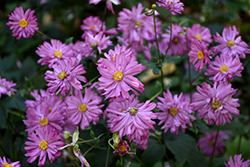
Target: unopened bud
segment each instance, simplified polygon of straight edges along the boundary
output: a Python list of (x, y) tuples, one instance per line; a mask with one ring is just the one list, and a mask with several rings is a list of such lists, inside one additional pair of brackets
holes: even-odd
[(156, 4), (152, 4), (151, 8), (152, 6), (152, 9), (155, 9), (157, 7)]
[(187, 31), (187, 27), (184, 27), (183, 30), (185, 33)]
[(64, 131), (63, 134), (63, 138), (66, 139), (70, 138), (71, 136), (70, 132), (68, 131)]
[(91, 47), (94, 48), (97, 46), (93, 43), (91, 43)]

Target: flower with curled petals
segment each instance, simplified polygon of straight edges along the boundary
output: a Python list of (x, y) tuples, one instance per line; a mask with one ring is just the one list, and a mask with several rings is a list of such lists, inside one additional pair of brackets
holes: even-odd
[(185, 5), (181, 2), (179, 1), (181, 0), (159, 0), (159, 2), (156, 2), (159, 6), (164, 8), (168, 10), (172, 15), (177, 15), (177, 13), (181, 14), (181, 10), (182, 11), (184, 10), (183, 6)]
[(48, 88), (49, 91), (57, 94), (60, 92), (63, 97), (65, 96), (69, 90), (71, 95), (74, 87), (77, 90), (81, 90), (82, 88), (82, 86), (80, 82), (81, 81), (86, 83), (88, 81), (87, 80), (82, 74), (86, 73), (82, 64), (78, 65), (76, 60), (74, 59), (66, 59), (66, 60), (58, 62), (58, 63), (52, 66), (52, 67), (54, 70), (54, 72), (48, 70), (45, 74), (45, 80), (50, 83), (47, 84)]
[(243, 154), (236, 155), (238, 154), (234, 155), (234, 161), (232, 158), (232, 154), (230, 157), (228, 162), (226, 163), (225, 164), (226, 167), (249, 167), (250, 165), (250, 160), (244, 161), (243, 160), (245, 159), (241, 159), (242, 155)]
[(59, 61), (64, 60), (62, 59), (67, 59), (73, 56), (73, 53), (70, 47), (67, 45), (58, 40), (54, 39), (51, 39), (51, 44), (45, 41), (44, 43), (37, 48), (36, 53), (38, 55), (42, 58), (40, 59), (36, 62), (42, 65), (47, 65), (51, 68), (53, 65)]
[(215, 45), (212, 49), (214, 50), (214, 55), (218, 54), (220, 52), (225, 55), (245, 58), (245, 52), (249, 47), (241, 38), (241, 36), (235, 37), (240, 33), (236, 30), (238, 29), (234, 26), (232, 28), (229, 26), (224, 28), (222, 34), (222, 38), (216, 31), (216, 35), (214, 35), (214, 38), (216, 42), (220, 43), (220, 45), (216, 46)]
[(57, 149), (65, 145), (65, 143), (61, 141), (60, 142), (61, 137), (58, 131), (54, 130), (49, 126), (46, 127), (37, 129), (36, 131), (29, 134), (28, 135), (28, 139), (31, 141), (26, 141), (25, 143), (26, 147), (23, 148), (28, 152), (24, 155), (28, 157), (29, 157), (27, 161), (27, 162), (31, 163), (35, 161), (39, 155), (39, 159), (38, 166), (44, 166), (45, 164), (47, 154), (48, 154), (48, 158), (52, 164), (54, 160), (61, 155), (61, 151), (60, 151)]
[(12, 31), (13, 29), (13, 35), (14, 37), (17, 36), (16, 39), (20, 39), (21, 37), (26, 38), (30, 38), (34, 35), (35, 31), (38, 31), (38, 25), (36, 21), (37, 19), (35, 15), (34, 17), (35, 10), (31, 11), (31, 9), (27, 9), (25, 13), (24, 12), (22, 6), (18, 6), (20, 7), (16, 7), (12, 14), (7, 16), (9, 16), (9, 20), (13, 20), (11, 21), (10, 21), (6, 24)]
[[(110, 50), (111, 55), (106, 55), (107, 58), (105, 60), (104, 58), (99, 60), (97, 65), (99, 66), (97, 68), (101, 75), (102, 75), (99, 79), (99, 89), (105, 90), (104, 91), (103, 95), (105, 95), (106, 99), (109, 98), (117, 97), (121, 96), (124, 98), (128, 98), (129, 96), (129, 92), (127, 91), (131, 90), (137, 95), (139, 94), (134, 89), (139, 90), (137, 91), (143, 92), (144, 90), (144, 85), (136, 78), (132, 75), (136, 75), (142, 72), (147, 67), (140, 64), (139, 65), (134, 56), (136, 56), (134, 54), (130, 54), (130, 52), (124, 52), (122, 51), (120, 55), (115, 55), (115, 60), (112, 53)], [(117, 48), (119, 47), (115, 47), (115, 53)]]
[(226, 122), (229, 123), (232, 118), (232, 114), (239, 115), (239, 110), (236, 108), (240, 106), (237, 99), (232, 98), (232, 96), (236, 93), (237, 89), (232, 89), (231, 84), (225, 83), (215, 83), (212, 88), (209, 84), (203, 82), (202, 87), (198, 86), (197, 87), (198, 94), (196, 91), (193, 95), (193, 103), (194, 109), (198, 111), (199, 112), (198, 116), (207, 120), (209, 124), (213, 124), (214, 123), (218, 126), (219, 126)]
[(205, 27), (200, 25), (201, 24), (194, 24), (191, 29), (188, 26), (187, 33), (188, 38), (190, 46), (192, 42), (196, 39), (198, 39), (200, 41), (206, 42), (206, 44), (210, 44), (213, 40), (210, 38), (212, 37), (209, 29)]
[(224, 141), (228, 136), (225, 132), (221, 131), (219, 131), (216, 143), (215, 149), (214, 149), (214, 145), (217, 132), (218, 131), (212, 131), (211, 134), (207, 132), (206, 132), (204, 137), (202, 137), (198, 140), (198, 144), (200, 149), (203, 150), (203, 154), (206, 155), (208, 155), (211, 159), (213, 151), (214, 150), (214, 155), (215, 157), (219, 156), (220, 153), (224, 153), (225, 151), (225, 147), (226, 145)]
[(167, 93), (163, 92), (163, 94), (164, 98), (160, 97), (156, 98), (162, 102), (157, 102), (157, 108), (163, 112), (158, 112), (158, 118), (160, 121), (158, 125), (164, 124), (161, 129), (164, 129), (164, 133), (166, 133), (170, 128), (171, 133), (174, 134), (178, 135), (179, 131), (179, 127), (181, 127), (184, 134), (186, 128), (187, 128), (186, 124), (188, 124), (192, 128), (192, 124), (190, 120), (196, 120), (196, 118), (192, 115), (190, 114), (194, 113), (190, 104), (190, 102), (182, 100), (182, 92), (178, 98), (178, 95), (174, 95), (174, 97), (172, 97), (172, 95), (169, 89), (167, 89)]
[(135, 139), (140, 140), (142, 135), (148, 132), (149, 128), (154, 130), (154, 126), (152, 126), (156, 123), (150, 119), (156, 119), (158, 115), (157, 113), (153, 113), (152, 111), (156, 106), (157, 105), (149, 100), (148, 100), (144, 103), (139, 103), (139, 102), (138, 98), (133, 95), (127, 99), (123, 99), (120, 97), (113, 100), (106, 109), (107, 115), (109, 119), (107, 122), (109, 128), (112, 133), (119, 132), (119, 136), (121, 140), (123, 136), (127, 135), (127, 136), (130, 141)]
[(0, 166), (3, 167), (21, 167), (21, 164), (20, 166), (19, 161), (13, 162), (12, 162), (8, 159), (7, 161), (5, 157), (3, 157), (3, 160), (0, 156)]
[(244, 68), (242, 65), (241, 61), (236, 57), (229, 56), (222, 54), (219, 56), (215, 57), (215, 60), (209, 64), (207, 71), (206, 70), (205, 75), (210, 75), (214, 76), (209, 79), (215, 81), (213, 82), (218, 82), (222, 81), (227, 82), (227, 78), (228, 79), (231, 81), (233, 80), (233, 76), (237, 76), (240, 77), (242, 76), (241, 73)]
[(101, 109), (104, 105), (98, 105), (102, 102), (102, 98), (89, 88), (85, 88), (85, 94), (83, 98), (82, 91), (80, 90), (76, 90), (75, 92), (75, 96), (67, 96), (65, 100), (65, 101), (67, 105), (67, 114), (69, 117), (68, 119), (75, 125), (81, 124), (80, 125), (81, 129), (83, 130), (88, 127), (90, 123), (96, 124), (96, 122), (99, 122), (99, 116), (103, 113)]

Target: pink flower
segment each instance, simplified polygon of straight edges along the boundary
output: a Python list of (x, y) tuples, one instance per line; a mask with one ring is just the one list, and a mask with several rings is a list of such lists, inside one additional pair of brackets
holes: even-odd
[(150, 135), (149, 133), (149, 129), (148, 131), (144, 131), (142, 135), (141, 135), (139, 139), (137, 139), (137, 138), (133, 140), (133, 141), (136, 146), (140, 146), (141, 151), (142, 150), (146, 150), (148, 145), (148, 139)]
[(227, 82), (227, 78), (228, 79), (231, 81), (233, 80), (233, 76), (236, 76), (241, 77), (241, 73), (244, 68), (242, 65), (242, 64), (239, 59), (240, 58), (235, 57), (234, 59), (232, 56), (221, 54), (220, 57), (218, 55), (215, 59), (215, 61), (211, 62), (208, 67), (207, 72), (206, 70), (205, 75), (212, 75), (213, 77), (209, 79), (215, 81), (213, 82), (218, 82), (222, 81)]
[(39, 128), (47, 126), (51, 126), (56, 129), (60, 131), (62, 130), (62, 127), (64, 123), (62, 120), (64, 119), (64, 115), (63, 117), (61, 110), (60, 112), (60, 108), (53, 108), (51, 109), (46, 102), (40, 102), (42, 103), (37, 103), (36, 106), (35, 106), (31, 108), (28, 107), (27, 109), (27, 113), (26, 117), (28, 118), (27, 120), (23, 120), (25, 125), (27, 126), (26, 132), (27, 130), (29, 134)]
[(210, 63), (210, 54), (213, 52), (209, 50), (207, 50), (207, 45), (203, 42), (196, 39), (196, 40), (193, 41), (191, 46), (191, 50), (188, 54), (189, 58), (189, 61), (193, 64), (195, 64), (195, 70), (201, 72), (204, 66), (205, 65)]
[(183, 6), (185, 5), (181, 2), (179, 1), (181, 0), (159, 0), (159, 2), (156, 2), (159, 6), (164, 8), (168, 10), (172, 15), (177, 15), (177, 13), (181, 14), (181, 10), (182, 11), (184, 10)]
[(220, 43), (220, 45), (213, 47), (214, 53), (214, 55), (218, 54), (220, 52), (223, 54), (230, 56), (234, 56), (238, 57), (240, 56), (243, 58), (245, 58), (245, 51), (249, 48), (247, 44), (243, 41), (241, 40), (241, 36), (240, 36), (236, 38), (236, 36), (240, 33), (236, 30), (238, 29), (234, 26), (232, 28), (229, 26), (224, 28), (222, 34), (222, 38), (216, 31), (216, 35), (214, 35), (214, 38), (216, 42)]
[(1, 166), (6, 167), (21, 167), (21, 164), (20, 166), (19, 162), (20, 161), (12, 162), (8, 159), (7, 161), (5, 157), (3, 157), (3, 160), (0, 156), (0, 166), (3, 167)]
[(151, 110), (153, 110), (156, 106), (155, 102), (150, 103), (150, 100), (148, 100), (144, 103), (139, 103), (139, 102), (138, 98), (132, 95), (129, 99), (116, 98), (113, 102), (112, 101), (106, 109), (107, 113), (107, 117), (110, 119), (107, 122), (111, 132), (113, 133), (118, 132), (121, 140), (123, 136), (127, 135), (127, 136), (130, 141), (135, 139), (140, 140), (141, 140), (141, 136), (148, 132), (149, 128), (154, 130), (154, 126), (152, 126), (156, 123), (150, 119), (156, 119), (158, 115), (157, 114), (152, 112)]
[(50, 71), (46, 71), (45, 76), (46, 74), (45, 79), (48, 83), (49, 82), (47, 85), (50, 92), (58, 94), (60, 92), (63, 97), (65, 96), (68, 91), (70, 91), (70, 94), (72, 94), (72, 89), (75, 88), (77, 90), (81, 90), (82, 88), (82, 86), (80, 82), (81, 81), (86, 83), (87, 81), (86, 79), (82, 74), (86, 73), (82, 64), (78, 65), (77, 66), (77, 62), (72, 59), (66, 59), (68, 60), (61, 61), (51, 67), (54, 69), (54, 72)]
[(37, 63), (41, 63), (41, 65), (47, 65), (51, 68), (53, 65), (59, 61), (64, 60), (62, 59), (67, 59), (73, 56), (73, 53), (70, 47), (65, 44), (64, 44), (60, 41), (59, 40), (51, 39), (51, 45), (47, 42), (45, 41), (42, 46), (41, 44), (38, 48), (38, 50), (36, 50), (36, 54), (43, 58), (39, 59)]
[(122, 156), (126, 154), (130, 151), (130, 148), (127, 142), (122, 140), (118, 143), (118, 145), (115, 151), (113, 152), (114, 154)]
[(14, 93), (13, 92), (17, 90), (15, 89), (14, 89), (11, 87), (16, 86), (16, 83), (11, 82), (13, 81), (6, 81), (6, 80), (4, 77), (2, 80), (0, 75), (0, 97), (1, 99), (1, 94), (6, 94), (11, 97), (11, 95), (12, 97)]
[(242, 155), (242, 154), (237, 155), (236, 153), (234, 156), (234, 160), (233, 162), (232, 155), (230, 157), (228, 162), (226, 163), (225, 164), (226, 167), (249, 167), (250, 165), (250, 160), (248, 160), (244, 162), (242, 161), (245, 159), (241, 159)]
[[(107, 0), (106, 3), (108, 9), (114, 14), (115, 14), (113, 8), (112, 3), (116, 5), (119, 5), (120, 4), (120, 0)], [(89, 0), (89, 4), (95, 4), (95, 5), (99, 3), (101, 0)]]
[(199, 112), (198, 116), (207, 120), (209, 124), (213, 124), (215, 122), (216, 125), (219, 126), (226, 122), (230, 124), (230, 119), (232, 119), (232, 114), (239, 115), (239, 111), (236, 107), (240, 106), (237, 99), (232, 98), (232, 97), (235, 93), (238, 90), (231, 88), (231, 84), (223, 83), (219, 83), (219, 85), (216, 84), (212, 87), (208, 84), (204, 82), (201, 89), (201, 87), (197, 86), (197, 90), (199, 93), (195, 92), (193, 95), (193, 103), (194, 109), (198, 111)]
[(22, 6), (18, 6), (20, 7), (16, 7), (12, 14), (7, 16), (9, 16), (9, 20), (13, 20), (11, 21), (10, 21), (6, 24), (12, 31), (13, 29), (13, 35), (14, 37), (17, 36), (16, 39), (20, 39), (22, 37), (27, 38), (31, 38), (34, 34), (35, 31), (38, 31), (38, 25), (36, 21), (37, 19), (35, 15), (34, 17), (35, 10), (31, 11), (31, 9), (26, 9), (28, 10), (24, 13)]
[(84, 32), (84, 34), (80, 37), (84, 39), (86, 35), (86, 33), (90, 33), (91, 35), (95, 35), (99, 33), (101, 31), (105, 34), (103, 35), (108, 35), (106, 36), (113, 35), (117, 35), (118, 32), (117, 32), (116, 28), (111, 28), (110, 30), (106, 30), (106, 26), (104, 21), (103, 23), (99, 18), (100, 17), (96, 17), (90, 16), (83, 20), (83, 25), (80, 26), (81, 28)]
[[(102, 75), (99, 79), (99, 85), (101, 90), (102, 88), (105, 92), (103, 94), (106, 98), (122, 96), (124, 98), (128, 98), (129, 96), (129, 90), (132, 90), (137, 96), (138, 94), (134, 89), (139, 90), (137, 91), (143, 92), (144, 90), (144, 85), (136, 78), (132, 76), (140, 73), (147, 68), (141, 64), (138, 64), (138, 63), (135, 59), (132, 54), (124, 54), (127, 52), (121, 52), (120, 56), (115, 56), (115, 59), (111, 58), (107, 59), (100, 59), (98, 62), (98, 67), (97, 68), (101, 75)], [(117, 47), (114, 51), (119, 53), (119, 51), (116, 51)], [(109, 57), (113, 57), (113, 55), (109, 55)]]
[[(210, 158), (212, 157), (213, 147), (214, 147), (216, 135), (217, 131), (212, 131), (212, 134), (206, 132), (204, 137), (202, 137), (198, 140), (198, 144), (201, 150), (203, 150), (203, 154), (206, 155), (210, 156)], [(225, 146), (226, 146), (223, 140), (227, 138), (228, 137), (226, 133), (221, 131), (220, 131), (218, 135), (216, 144), (214, 154), (215, 157), (219, 156), (219, 154), (225, 152)]]
[(187, 34), (189, 41), (190, 46), (192, 42), (196, 39), (198, 39), (200, 41), (206, 42), (206, 44), (210, 44), (213, 40), (211, 38), (211, 34), (209, 29), (200, 25), (201, 24), (194, 24), (191, 29), (190, 27), (189, 29), (189, 26), (187, 30)]
[(30, 134), (28, 134), (28, 139), (32, 141), (26, 141), (25, 143), (26, 147), (23, 148), (28, 152), (24, 155), (31, 158), (28, 158), (27, 162), (31, 163), (34, 162), (37, 157), (40, 156), (38, 166), (44, 166), (45, 164), (47, 154), (48, 154), (48, 158), (52, 164), (54, 160), (61, 155), (61, 151), (57, 150), (59, 148), (65, 145), (64, 142), (60, 141), (61, 137), (59, 134), (59, 132), (54, 130), (49, 126), (46, 127), (37, 129), (35, 133), (33, 132)]
[(96, 122), (99, 122), (99, 116), (103, 113), (101, 109), (104, 105), (99, 105), (103, 99), (100, 97), (93, 91), (89, 88), (85, 88), (85, 94), (83, 98), (82, 91), (80, 90), (76, 90), (75, 92), (75, 96), (67, 96), (65, 100), (66, 103), (68, 107), (67, 108), (67, 114), (69, 118), (68, 118), (74, 125), (78, 125), (81, 122), (80, 128), (83, 130), (88, 127), (91, 122), (96, 126)]
[(179, 131), (178, 132), (179, 127), (181, 127), (184, 134), (186, 128), (187, 128), (186, 124), (187, 124), (191, 127), (192, 127), (192, 123), (191, 123), (190, 119), (195, 120), (197, 119), (192, 115), (190, 114), (195, 113), (192, 111), (192, 107), (189, 102), (182, 100), (182, 92), (178, 98), (178, 95), (174, 95), (174, 97), (172, 97), (172, 95), (169, 89), (167, 89), (167, 93), (163, 92), (163, 94), (164, 98), (160, 97), (156, 98), (162, 102), (157, 102), (157, 108), (164, 112), (159, 112), (158, 114), (158, 118), (160, 121), (158, 125), (164, 124), (161, 129), (164, 129), (164, 133), (165, 133), (170, 129), (172, 133), (178, 135)]
[(187, 52), (187, 47), (186, 40), (183, 29), (180, 25), (176, 24), (172, 24), (172, 35), (171, 40), (170, 47), (167, 53), (166, 53), (170, 39), (170, 27), (171, 29), (170, 25), (167, 30), (167, 34), (162, 34), (163, 40), (160, 42), (159, 47), (160, 51), (165, 55), (165, 54), (170, 55), (182, 55)]

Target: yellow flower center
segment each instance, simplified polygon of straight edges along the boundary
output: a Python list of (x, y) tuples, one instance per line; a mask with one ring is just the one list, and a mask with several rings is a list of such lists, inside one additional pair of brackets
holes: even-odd
[(227, 42), (227, 46), (230, 47), (234, 46), (235, 44), (235, 42), (231, 40), (228, 40)]
[(48, 117), (40, 117), (39, 124), (40, 122), (40, 125), (44, 126), (48, 124), (49, 122), (47, 118)]
[(131, 108), (130, 111), (130, 115), (135, 115), (138, 110), (137, 108)]
[(55, 50), (54, 52), (54, 56), (58, 58), (61, 58), (62, 56), (62, 52), (58, 50)]
[(25, 19), (21, 19), (19, 22), (20, 27), (24, 28), (25, 27), (26, 27), (28, 23)]
[(174, 38), (173, 41), (176, 45), (179, 41), (179, 39), (178, 38)]
[(48, 145), (48, 143), (44, 140), (43, 140), (39, 143), (39, 147), (42, 151), (43, 150), (47, 149)]
[(87, 105), (84, 103), (80, 103), (82, 104), (78, 105), (78, 110), (82, 112), (85, 112), (87, 109)]
[(121, 81), (123, 77), (123, 75), (122, 71), (116, 71), (113, 76), (114, 80), (117, 81)]
[(211, 140), (210, 141), (209, 139), (208, 144), (211, 148), (214, 144), (215, 143)]
[(212, 108), (216, 109), (220, 107), (221, 105), (221, 104), (218, 99), (214, 99), (211, 103)]
[(97, 46), (99, 43), (99, 41), (96, 41)]
[(89, 26), (89, 30), (90, 29), (94, 28), (93, 29), (97, 28), (93, 25)]
[(124, 152), (126, 150), (126, 146), (122, 145), (121, 145), (118, 150), (122, 152)]
[(154, 30), (154, 28), (155, 27), (151, 26), (151, 30)]
[(199, 59), (203, 59), (204, 55), (202, 51), (198, 51), (198, 55), (197, 53)]
[(64, 79), (66, 76), (66, 72), (62, 71), (58, 76), (59, 79)]
[(3, 163), (4, 167), (14, 167), (12, 165), (6, 162)]
[(195, 36), (198, 40), (202, 40), (202, 36), (200, 34), (196, 34)]
[(135, 21), (135, 27), (141, 27), (141, 22), (139, 21)]
[(172, 116), (174, 116), (178, 113), (178, 109), (176, 108), (172, 107), (169, 109), (169, 113), (170, 112)]
[(123, 110), (119, 112), (121, 112), (122, 113), (126, 111), (124, 110)]
[(228, 66), (226, 65), (222, 65), (220, 68), (221, 73), (227, 72), (228, 70)]

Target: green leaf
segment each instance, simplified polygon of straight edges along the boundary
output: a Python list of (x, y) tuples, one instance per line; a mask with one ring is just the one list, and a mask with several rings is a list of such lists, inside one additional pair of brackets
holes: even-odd
[(119, 159), (116, 163), (116, 166), (118, 167), (122, 167), (122, 165)]
[(197, 143), (194, 138), (186, 134), (180, 133), (179, 136), (172, 135), (168, 138), (165, 140), (165, 144), (169, 150), (173, 153), (178, 162), (182, 165), (187, 161), (190, 166), (201, 167), (207, 167), (206, 162), (203, 155), (199, 152), (197, 150)]
[(65, 40), (65, 44), (68, 45), (73, 42), (73, 37), (70, 37)]
[(95, 135), (93, 130), (90, 130), (90, 136), (93, 138), (95, 138)]
[(164, 151), (163, 153), (162, 147), (159, 142), (155, 139), (153, 139), (149, 138), (148, 142), (148, 146), (146, 150), (142, 153), (141, 159), (144, 164), (146, 167), (150, 167), (154, 166), (154, 164), (163, 159), (162, 158), (164, 155)]
[(158, 64), (154, 65), (153, 69), (153, 73), (156, 75), (159, 74), (160, 70), (161, 72), (162, 65)]

